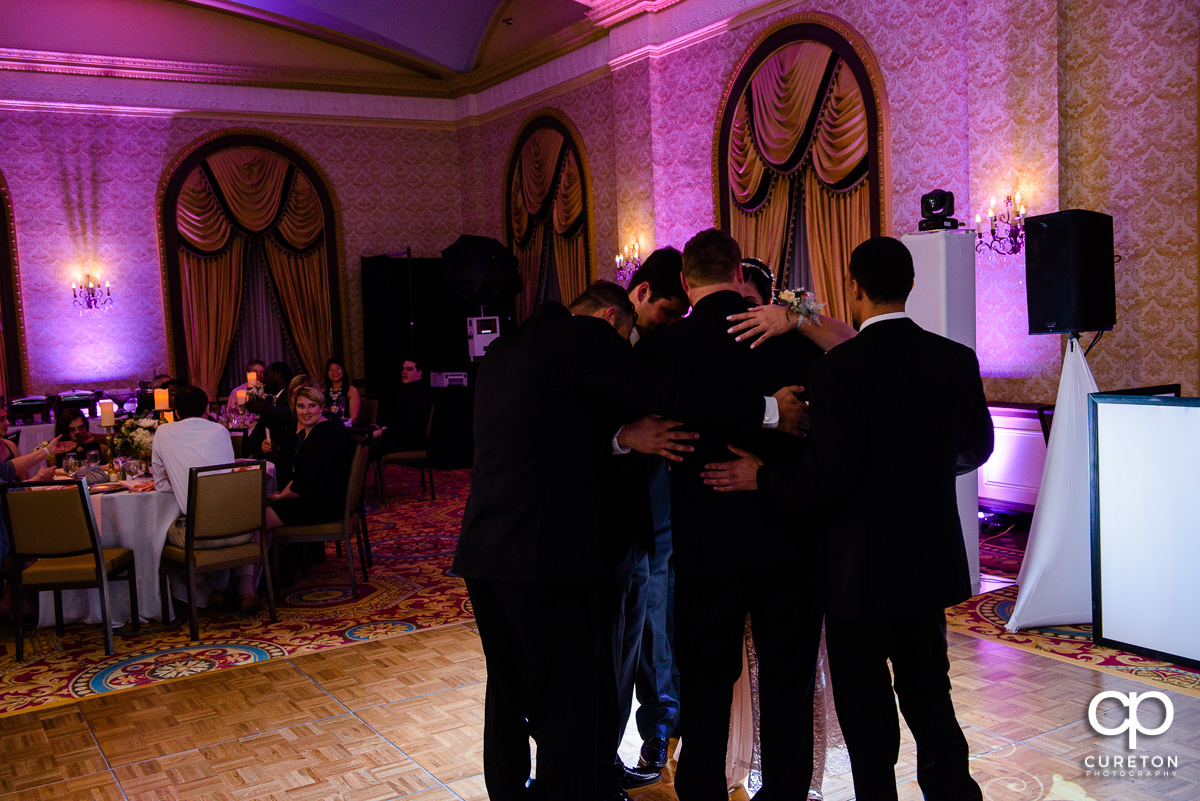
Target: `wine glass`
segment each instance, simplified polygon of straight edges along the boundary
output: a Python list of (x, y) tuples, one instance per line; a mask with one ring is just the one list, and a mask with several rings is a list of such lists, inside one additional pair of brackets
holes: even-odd
[(63, 470), (69, 475), (73, 477), (79, 468), (79, 461), (77, 455), (71, 454), (65, 457), (63, 461)]
[(92, 450), (87, 452), (86, 457), (86, 464), (91, 468), (98, 467), (101, 459), (100, 452), (97, 450)]

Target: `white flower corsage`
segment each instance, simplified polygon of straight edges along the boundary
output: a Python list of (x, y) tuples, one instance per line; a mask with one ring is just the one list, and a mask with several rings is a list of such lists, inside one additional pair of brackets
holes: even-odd
[(796, 290), (786, 289), (776, 292), (776, 300), (787, 306), (789, 317), (793, 312), (800, 318), (807, 318), (815, 325), (820, 325), (820, 312), (827, 305), (819, 302), (815, 294), (802, 287)]

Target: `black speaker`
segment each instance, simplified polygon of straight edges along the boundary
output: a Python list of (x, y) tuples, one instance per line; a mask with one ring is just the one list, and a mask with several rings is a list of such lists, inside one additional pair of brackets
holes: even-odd
[(1111, 330), (1116, 323), (1113, 218), (1107, 214), (1086, 210), (1065, 210), (1054, 213), (1026, 218), (1026, 283), (1030, 334), (1057, 334), (1075, 332)]

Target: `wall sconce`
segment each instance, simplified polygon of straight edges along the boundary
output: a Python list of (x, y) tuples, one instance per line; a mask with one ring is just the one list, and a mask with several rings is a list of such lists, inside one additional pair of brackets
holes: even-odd
[(108, 281), (101, 288), (98, 273), (95, 277), (89, 272), (85, 271), (71, 286), (73, 298), (73, 304), (81, 314), (86, 310), (98, 309), (107, 310), (113, 303), (111, 296), (111, 285)]
[(1020, 203), (1021, 197), (1019, 192), (1014, 196), (1004, 196), (1004, 209), (997, 215), (994, 196), (990, 200), (988, 214), (990, 231), (986, 238), (980, 214), (975, 217), (977, 233), (976, 253), (980, 253), (987, 249), (1001, 255), (1014, 255), (1021, 252), (1025, 241), (1025, 232), (1023, 226), (1023, 219), (1026, 215), (1026, 208)]
[(615, 256), (617, 282), (622, 286), (626, 287), (634, 274), (642, 263), (639, 257), (639, 247), (635, 239), (620, 253)]

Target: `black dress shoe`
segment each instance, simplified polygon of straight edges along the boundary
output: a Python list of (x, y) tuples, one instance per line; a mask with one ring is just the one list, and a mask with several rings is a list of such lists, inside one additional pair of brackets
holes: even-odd
[(655, 737), (644, 740), (640, 753), (639, 768), (663, 769), (668, 763), (668, 739), (661, 737)]
[(658, 770), (639, 768), (633, 769), (625, 767), (621, 783), (622, 787), (626, 790), (639, 788), (653, 784), (661, 779), (661, 772)]

